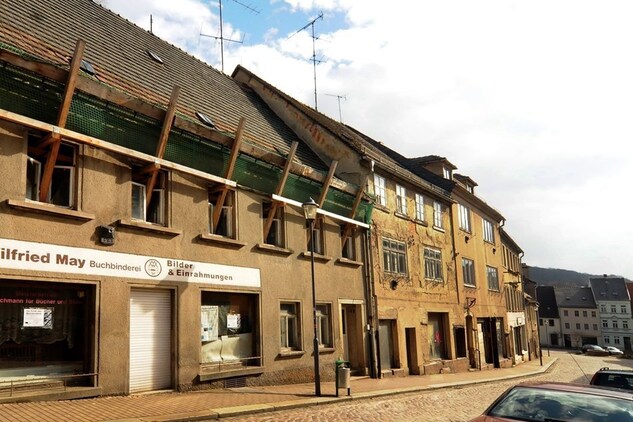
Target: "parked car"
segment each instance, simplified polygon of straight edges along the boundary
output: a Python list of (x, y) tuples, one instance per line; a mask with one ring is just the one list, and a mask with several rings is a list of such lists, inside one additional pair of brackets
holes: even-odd
[(608, 356), (610, 353), (605, 349), (600, 346), (594, 345), (591, 346), (591, 347), (587, 349), (585, 353), (588, 355), (593, 356)]
[(592, 385), (611, 387), (629, 390), (633, 390), (633, 370), (611, 369), (604, 367), (595, 373), (590, 381), (591, 386)]
[(487, 410), (480, 416), (470, 422), (519, 421), (537, 421), (544, 422), (548, 421), (615, 422), (633, 422), (633, 394), (613, 388), (573, 384), (539, 382), (541, 383), (526, 383), (515, 385), (507, 390), (489, 406)]
[(586, 353), (589, 350), (596, 347), (600, 347), (600, 346), (592, 344), (584, 344), (581, 348), (582, 353)]
[(622, 355), (624, 354), (622, 350), (621, 350), (616, 347), (612, 346), (608, 346), (604, 348), (609, 352), (610, 355)]

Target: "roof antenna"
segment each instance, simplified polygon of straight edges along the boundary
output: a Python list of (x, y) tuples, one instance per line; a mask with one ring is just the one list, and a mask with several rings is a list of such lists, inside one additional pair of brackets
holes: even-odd
[[(221, 53), (221, 70), (224, 74), (224, 41), (234, 42), (237, 43), (242, 44), (244, 40), (244, 36), (241, 40), (236, 40), (223, 37), (223, 28), (222, 5), (222, 0), (218, 0), (219, 14), (219, 23), (220, 35), (218, 36), (207, 35), (202, 33), (202, 27), (199, 35), (201, 36), (212, 38), (220, 41)], [(233, 0), (234, 2), (251, 11), (259, 15), (260, 11), (251, 6), (241, 2), (237, 0)]]
[(347, 100), (346, 99), (346, 95), (342, 95), (330, 94), (324, 94), (326, 95), (334, 97), (337, 97), (339, 114), (339, 122), (342, 123), (341, 104), (341, 99)]
[(153, 17), (151, 13), (150, 15), (150, 33), (154, 34), (153, 33)]
[(318, 16), (310, 22), (300, 29), (291, 35), (288, 39), (307, 28), (311, 26), (312, 35), (311, 35), (313, 47), (313, 51), (312, 58), (310, 59), (313, 63), (314, 73), (314, 96), (315, 98), (314, 103), (314, 107), (318, 112), (317, 101), (317, 87), (316, 68), (317, 62), (321, 64), (322, 60), (317, 60), (316, 58), (315, 45), (315, 41), (318, 37), (315, 36), (315, 32), (314, 27), (315, 22), (320, 19), (323, 19), (323, 14), (321, 11)]

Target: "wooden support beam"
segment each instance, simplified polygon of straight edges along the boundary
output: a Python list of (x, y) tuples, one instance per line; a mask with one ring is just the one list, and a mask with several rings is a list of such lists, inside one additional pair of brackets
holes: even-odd
[[(173, 89), (168, 107), (165, 113), (163, 124), (156, 151), (156, 157), (162, 159), (165, 151), (168, 139), (173, 123), (178, 99), (180, 92), (180, 87), (176, 85)], [(156, 183), (158, 172), (158, 168), (155, 168), (148, 179), (146, 189), (146, 204), (149, 206), (154, 188)]]
[[(357, 191), (354, 203), (353, 203), (349, 218), (354, 219), (357, 210), (359, 206), (361, 201), (368, 182), (369, 175), (365, 175), (363, 180)], [(347, 241), (350, 236), (356, 227), (348, 222), (344, 229), (342, 237), (342, 248), (344, 248)]]
[(331, 164), (328, 174), (326, 178), (319, 198), (317, 203), (321, 209), (327, 196), (327, 193), (331, 185), (338, 162), (335, 159)]
[[(71, 62), (70, 68), (66, 82), (65, 90), (63, 99), (59, 109), (57, 123), (57, 127), (65, 127), (72, 100), (85, 46), (84, 40), (78, 40), (75, 49)], [(54, 168), (56, 163), (61, 141), (61, 137), (55, 133), (51, 133), (50, 150), (47, 157), (42, 174), (40, 185), (39, 202), (46, 202), (50, 190)]]
[(263, 239), (264, 237), (264, 242), (265, 242), (268, 236), (270, 230), (272, 226), (273, 221), (277, 211), (278, 206), (283, 206), (284, 205), (274, 200), (269, 211), (264, 228)]
[(291, 146), (283, 171), (282, 176), (279, 182), (276, 190), (276, 194), (282, 196), (283, 190), (285, 186), (295, 154), (299, 143), (295, 141)]
[(228, 193), (228, 187), (227, 189), (225, 185), (224, 187), (225, 188), (221, 190), (214, 206), (214, 212), (212, 217), (213, 225), (214, 228), (217, 227), (221, 214), (222, 208), (224, 204), (226, 197)]
[(244, 117), (242, 117), (239, 122), (232, 147), (230, 156), (225, 176), (225, 179), (232, 179), (232, 177), (235, 166), (240, 150), (241, 143), (242, 139), (242, 135), (246, 121)]

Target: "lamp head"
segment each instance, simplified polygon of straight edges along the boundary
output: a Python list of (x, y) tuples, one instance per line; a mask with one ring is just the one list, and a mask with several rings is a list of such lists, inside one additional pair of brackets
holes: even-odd
[(311, 198), (308, 199), (310, 200), (302, 204), (302, 206), (304, 213), (305, 219), (309, 222), (315, 221), (318, 207), (320, 206)]

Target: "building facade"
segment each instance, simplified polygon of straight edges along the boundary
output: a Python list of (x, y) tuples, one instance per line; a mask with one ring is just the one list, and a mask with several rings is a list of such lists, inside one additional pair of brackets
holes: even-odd
[(563, 338), (563, 346), (569, 348), (580, 349), (583, 344), (601, 344), (601, 322), (591, 289), (588, 285), (582, 287), (556, 287), (555, 291), (561, 323), (561, 330)]
[(631, 317), (631, 301), (625, 280), (620, 277), (605, 277), (590, 278), (590, 284), (601, 322), (602, 341), (599, 344), (603, 346), (614, 346), (622, 350), (629, 352), (631, 351), (631, 344), (633, 324)]

